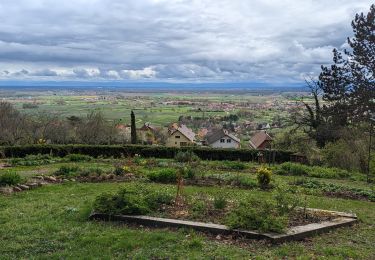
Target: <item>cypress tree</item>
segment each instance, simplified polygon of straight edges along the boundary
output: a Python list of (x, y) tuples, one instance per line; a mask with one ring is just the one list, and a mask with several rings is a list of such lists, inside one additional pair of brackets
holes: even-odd
[(133, 111), (131, 111), (131, 142), (132, 144), (136, 144), (137, 142), (136, 126), (135, 119), (135, 115)]

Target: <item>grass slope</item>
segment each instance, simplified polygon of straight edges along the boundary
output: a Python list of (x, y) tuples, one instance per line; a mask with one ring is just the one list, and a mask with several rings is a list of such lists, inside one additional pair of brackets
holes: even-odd
[[(252, 258), (263, 259), (287, 257), (292, 258), (305, 259), (325, 257), (337, 259), (374, 259), (375, 251), (373, 247), (375, 243), (375, 210), (374, 203), (369, 202), (308, 196), (308, 206), (326, 209), (345, 211), (352, 211), (358, 214), (361, 222), (352, 228), (342, 228), (324, 235), (316, 236), (303, 242), (295, 242), (279, 245), (270, 245), (261, 241), (247, 241), (246, 246), (229, 245), (212, 240), (205, 236), (186, 230), (172, 231), (165, 229), (136, 228), (114, 223), (91, 222), (86, 220), (91, 204), (95, 197), (103, 192), (112, 192), (117, 191), (119, 187), (132, 184), (111, 183), (89, 184), (72, 183), (45, 187), (27, 192), (19, 193), (9, 197), (0, 196), (0, 259), (34, 258), (43, 259), (72, 258), (99, 259), (113, 259), (134, 258), (139, 259), (162, 258), (182, 258), (186, 259), (217, 258), (245, 259)], [(240, 196), (245, 193), (251, 193), (255, 196), (269, 196), (268, 192), (226, 189), (233, 196)], [(217, 192), (217, 188), (208, 188), (186, 187), (185, 192)], [(160, 185), (149, 184), (156, 188)]]

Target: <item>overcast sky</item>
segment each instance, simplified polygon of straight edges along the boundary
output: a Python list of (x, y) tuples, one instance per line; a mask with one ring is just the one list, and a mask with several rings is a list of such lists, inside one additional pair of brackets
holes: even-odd
[(137, 81), (226, 82), (236, 81), (255, 82), (298, 82), (308, 75), (319, 73), (320, 65), (330, 63), (332, 49), (345, 47), (346, 37), (352, 35), (350, 24), (356, 12), (367, 12), (373, 0), (209, 0), (202, 1), (163, 0), (0, 0), (0, 79), (5, 80), (133, 80)]

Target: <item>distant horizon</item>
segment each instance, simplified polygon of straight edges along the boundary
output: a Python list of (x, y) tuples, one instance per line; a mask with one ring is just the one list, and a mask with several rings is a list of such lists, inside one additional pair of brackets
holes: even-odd
[(222, 91), (249, 90), (265, 90), (276, 89), (283, 90), (288, 89), (303, 90), (306, 86), (303, 82), (299, 83), (276, 83), (254, 82), (173, 82), (161, 81), (157, 82), (121, 81), (8, 81), (0, 80), (0, 89), (44, 89), (48, 88), (55, 89), (63, 88), (76, 89), (119, 89), (136, 88), (132, 90), (180, 90), (218, 90)]

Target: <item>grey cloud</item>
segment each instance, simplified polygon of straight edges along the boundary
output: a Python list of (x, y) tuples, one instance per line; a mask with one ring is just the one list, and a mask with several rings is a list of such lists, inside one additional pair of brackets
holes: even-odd
[[(333, 0), (297, 1), (299, 0), (271, 1), (219, 0), (201, 1), (140, 0), (136, 1), (110, 0), (89, 1), (85, 0), (67, 0), (57, 4), (52, 0), (2, 0), (0, 4), (0, 15), (4, 22), (0, 23), (0, 70), (10, 72), (1, 74), (2, 78), (30, 78), (48, 76), (49, 78), (64, 79), (142, 79), (209, 80), (231, 80), (296, 81), (301, 80), (304, 74), (318, 73), (320, 65), (330, 62), (332, 48), (342, 46), (345, 42), (346, 37), (351, 35), (350, 22), (356, 12), (367, 11), (372, 1), (362, 0)], [(21, 69), (26, 69), (30, 73), (22, 73)]]

